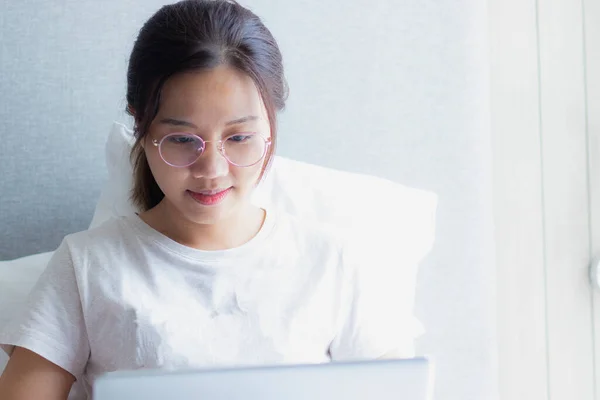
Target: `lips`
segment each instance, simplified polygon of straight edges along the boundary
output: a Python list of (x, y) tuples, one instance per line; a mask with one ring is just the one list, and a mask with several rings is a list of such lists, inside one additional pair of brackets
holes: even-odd
[(216, 205), (223, 201), (228, 194), (232, 188), (231, 187), (224, 189), (206, 190), (195, 192), (197, 191), (188, 191), (191, 197), (199, 203), (206, 206)]
[(197, 191), (193, 191), (193, 193), (195, 193), (208, 196), (217, 194), (229, 189), (230, 188), (225, 188), (221, 189), (209, 190)]

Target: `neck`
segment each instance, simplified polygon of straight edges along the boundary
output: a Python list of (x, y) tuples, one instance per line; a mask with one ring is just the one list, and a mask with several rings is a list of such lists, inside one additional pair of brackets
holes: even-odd
[(171, 239), (183, 245), (201, 250), (210, 251), (230, 249), (240, 246), (252, 239), (261, 229), (265, 216), (264, 210), (249, 204), (234, 212), (230, 215), (213, 223), (200, 224), (189, 220), (176, 209), (164, 201), (150, 210), (140, 214), (141, 219), (155, 229)]

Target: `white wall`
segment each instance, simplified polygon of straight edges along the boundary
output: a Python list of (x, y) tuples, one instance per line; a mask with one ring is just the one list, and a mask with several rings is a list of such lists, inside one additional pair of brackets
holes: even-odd
[[(587, 113), (588, 168), (590, 212), (590, 255), (596, 260), (600, 260), (600, 111), (600, 62), (600, 3), (596, 1), (585, 0), (583, 4), (584, 10), (584, 32), (585, 66)], [(594, 349), (595, 400), (600, 400), (600, 288), (596, 287), (593, 293), (592, 311), (593, 315)]]
[(439, 360), (435, 400), (486, 400), (496, 398), (495, 285), (492, 233), (491, 160), (489, 121), (489, 62), (486, 3), (478, 0), (396, 1), (349, 0), (344, 2), (311, 0), (290, 3), (267, 0), (243, 0), (263, 17), (281, 45), (291, 90), (290, 101), (281, 121), (280, 154), (327, 166), (378, 175), (409, 185), (433, 191), (439, 195), (436, 246), (421, 270), (418, 294), (418, 314), (429, 332), (420, 343), (419, 352), (433, 355)]
[[(599, 398), (594, 380), (594, 353), (596, 345), (593, 322), (596, 315), (587, 273), (590, 257), (598, 247), (590, 235), (593, 227), (597, 241), (599, 225), (597, 215), (595, 224), (590, 226), (590, 215), (600, 212), (597, 168), (588, 170), (588, 150), (594, 166), (598, 166), (598, 150), (588, 146), (588, 140), (597, 143), (599, 127), (595, 116), (600, 93), (598, 83), (598, 51), (600, 8), (592, 1), (552, 0), (490, 0), (492, 75), (492, 137), (494, 160), (494, 208), (496, 231), (498, 294), (499, 383), (502, 400), (524, 399), (541, 400), (591, 400)], [(591, 198), (587, 187), (590, 182), (596, 189)], [(594, 77), (595, 86), (586, 85), (587, 77)]]
[[(419, 345), (419, 352), (433, 355), (437, 360), (436, 400), (484, 400), (496, 398), (495, 277), (492, 231), (491, 166), (489, 111), (489, 71), (486, 2), (478, 0), (399, 1), (395, 0), (297, 1), (241, 0), (263, 17), (281, 45), (291, 90), (289, 105), (281, 120), (280, 154), (332, 167), (373, 174), (439, 194), (436, 246), (421, 270), (418, 292), (418, 313), (428, 332)], [(62, 142), (77, 143), (82, 129), (94, 144), (96, 162), (102, 157), (102, 144), (113, 114), (122, 115), (126, 59), (137, 28), (164, 1), (114, 1), (64, 0), (40, 3), (0, 0), (0, 20), (7, 26), (2, 47), (3, 93), (9, 100), (0, 107), (5, 119), (3, 141), (12, 143), (3, 150), (15, 155), (23, 144), (16, 128), (25, 123), (30, 134), (37, 133), (45, 158), (38, 159), (35, 177), (42, 184), (57, 182), (59, 176), (77, 186), (63, 191), (53, 187), (46, 192), (66, 197), (52, 197), (57, 210), (68, 204), (82, 202), (70, 195), (83, 186), (93, 186), (94, 168), (76, 158), (89, 159), (85, 150), (56, 158)], [(48, 203), (48, 198), (16, 192), (9, 208), (22, 226), (22, 215), (37, 223), (44, 216), (49, 226), (57, 226), (53, 212), (39, 216), (28, 211), (41, 209), (39, 202)], [(23, 184), (22, 176), (32, 179), (30, 160), (17, 159), (11, 166), (13, 180), (5, 181), (7, 194), (17, 183), (30, 188), (38, 185)], [(15, 238), (20, 242), (29, 243), (31, 227)], [(64, 225), (72, 220), (70, 215), (59, 221)], [(75, 170), (80, 181), (73, 181)], [(374, 195), (373, 207), (379, 206)]]

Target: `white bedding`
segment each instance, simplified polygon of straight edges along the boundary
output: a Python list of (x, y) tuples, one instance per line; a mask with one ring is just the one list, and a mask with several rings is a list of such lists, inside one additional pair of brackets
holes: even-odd
[[(52, 256), (53, 252), (46, 252), (9, 261), (0, 261), (0, 327), (2, 327), (11, 316), (23, 305), (23, 301), (37, 280), (43, 270)], [(0, 373), (4, 370), (8, 357), (4, 352), (0, 351)]]
[[(345, 172), (300, 162), (277, 156), (268, 176), (255, 193), (253, 200), (257, 205), (282, 211), (304, 218), (334, 225), (345, 230), (348, 235), (388, 260), (391, 268), (401, 265), (413, 265), (414, 268), (403, 271), (406, 292), (414, 296), (418, 264), (432, 248), (434, 240), (437, 198), (435, 194), (403, 186), (384, 179), (365, 175)], [(108, 138), (106, 150), (106, 164), (110, 166), (108, 182), (99, 199), (90, 230), (108, 219), (134, 213), (128, 201), (131, 172), (128, 156), (132, 140), (128, 131), (122, 124), (115, 123)], [(29, 256), (10, 261), (0, 261), (0, 328), (24, 305), (25, 299), (50, 259), (53, 251)], [(357, 189), (369, 193), (378, 193), (380, 198), (378, 205), (373, 208), (369, 197), (355, 196)], [(0, 350), (0, 373), (4, 368), (7, 356)], [(409, 260), (414, 263), (401, 263), (400, 259)], [(381, 231), (381, 236), (372, 234)]]
[(8, 360), (8, 357), (4, 352), (0, 352), (0, 374), (1, 374), (5, 367)]

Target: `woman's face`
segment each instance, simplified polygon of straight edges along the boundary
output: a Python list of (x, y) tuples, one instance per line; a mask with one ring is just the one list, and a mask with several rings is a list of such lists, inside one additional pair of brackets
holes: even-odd
[[(211, 70), (188, 72), (173, 76), (165, 83), (161, 96), (159, 111), (152, 123), (143, 145), (151, 171), (159, 187), (165, 195), (162, 206), (169, 207), (171, 211), (177, 211), (188, 220), (201, 224), (212, 224), (243, 211), (249, 203), (249, 198), (265, 163), (264, 159), (250, 167), (241, 167), (230, 164), (219, 151), (217, 141), (236, 135), (232, 140), (236, 142), (247, 136), (237, 134), (256, 133), (270, 139), (270, 128), (265, 106), (252, 79), (243, 73), (230, 67), (220, 66)], [(175, 167), (168, 164), (162, 159), (158, 147), (152, 143), (172, 133), (195, 134), (207, 142), (204, 151), (196, 161), (185, 167)], [(222, 193), (211, 197), (208, 192), (216, 191)], [(177, 146), (187, 139), (178, 139)]]

